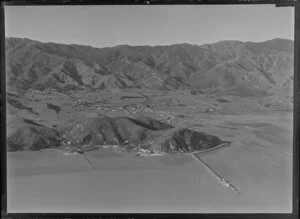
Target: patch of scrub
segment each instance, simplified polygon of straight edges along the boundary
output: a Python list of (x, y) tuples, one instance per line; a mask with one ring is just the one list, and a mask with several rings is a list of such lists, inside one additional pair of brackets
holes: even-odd
[(58, 106), (51, 103), (47, 103), (47, 107), (50, 109), (54, 110), (56, 114), (59, 114), (61, 110), (62, 109)]

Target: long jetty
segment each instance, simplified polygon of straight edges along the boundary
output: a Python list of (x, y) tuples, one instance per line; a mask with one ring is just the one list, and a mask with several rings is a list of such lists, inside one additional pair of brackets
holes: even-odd
[(238, 189), (228, 181), (221, 176), (214, 170), (209, 166), (200, 158), (196, 156), (196, 154), (197, 152), (189, 154), (197, 161), (197, 162), (204, 166), (207, 171), (214, 177), (218, 180), (219, 184), (220, 182), (221, 184), (234, 192), (239, 195), (240, 193)]

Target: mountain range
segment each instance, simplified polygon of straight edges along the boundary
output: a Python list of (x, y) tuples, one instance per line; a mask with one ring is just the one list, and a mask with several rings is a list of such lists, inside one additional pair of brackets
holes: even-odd
[(88, 88), (93, 89), (132, 88), (163, 89), (194, 89), (206, 91), (217, 91), (248, 95), (272, 93), (279, 89), (291, 92), (293, 81), (294, 46), (293, 41), (285, 39), (274, 39), (262, 42), (221, 41), (216, 43), (202, 45), (178, 44), (167, 46), (137, 46), (121, 45), (113, 47), (101, 48), (73, 44), (69, 45), (54, 43), (46, 43), (24, 38), (6, 38), (6, 53), (7, 85), (9, 89), (14, 88), (24, 90), (31, 89), (42, 89), (48, 87), (67, 90)]

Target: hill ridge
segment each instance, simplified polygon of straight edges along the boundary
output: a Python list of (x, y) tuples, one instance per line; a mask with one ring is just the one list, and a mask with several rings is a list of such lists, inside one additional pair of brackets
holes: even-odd
[(57, 44), (73, 46), (78, 46), (89, 47), (97, 49), (101, 49), (119, 47), (125, 46), (132, 47), (162, 47), (171, 46), (184, 45), (197, 46), (201, 46), (215, 44), (222, 42), (230, 42), (249, 43), (264, 43), (270, 41), (277, 40), (281, 40), (288, 41), (292, 43), (294, 42), (294, 40), (283, 38), (278, 37), (262, 41), (249, 41), (233, 40), (235, 39), (229, 40), (222, 40), (211, 43), (195, 44), (183, 42), (182, 43), (178, 43), (159, 45), (146, 45), (148, 44), (142, 45), (138, 45), (122, 44), (118, 44), (113, 46), (109, 46), (99, 47), (85, 44), (69, 43), (60, 43), (52, 41), (46, 42), (44, 42), (37, 40), (25, 37), (24, 38), (20, 37), (6, 37), (5, 40), (24, 40), (36, 42), (46, 44), (48, 43), (53, 44)]
[(239, 92), (239, 87), (244, 86), (248, 89), (266, 93), (281, 88), (283, 84), (293, 84), (289, 82), (293, 70), (293, 40), (275, 38), (262, 42), (244, 42), (232, 40), (220, 41), (212, 44), (196, 45), (185, 43), (162, 46), (136, 46), (122, 45), (100, 48), (75, 44), (45, 43), (24, 38), (15, 38), (11, 37), (6, 39), (7, 73), (9, 87), (18, 87), (18, 89), (40, 88), (47, 86), (61, 88), (67, 85), (72, 85), (82, 88), (88, 87), (96, 89), (117, 88), (179, 89), (213, 89), (225, 91), (235, 89)]

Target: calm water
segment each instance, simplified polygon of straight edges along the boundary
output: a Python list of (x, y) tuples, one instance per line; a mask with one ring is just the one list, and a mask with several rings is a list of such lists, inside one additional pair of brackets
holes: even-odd
[[(280, 186), (281, 178), (263, 176), (264, 171), (270, 171), (270, 165), (260, 171), (256, 171), (257, 165), (253, 164), (241, 165), (241, 159), (236, 158), (244, 155), (248, 157), (250, 152), (238, 151), (230, 157), (227, 149), (222, 150), (202, 156), (209, 164), (226, 177), (236, 183), (242, 193), (238, 196), (223, 186), (200, 165), (191, 158), (187, 156), (172, 155), (152, 157), (137, 157), (124, 153), (115, 152), (111, 149), (100, 149), (99, 151), (89, 152), (85, 154), (97, 169), (92, 169), (81, 155), (72, 157), (63, 155), (57, 151), (8, 153), (8, 212), (141, 212), (145, 213), (150, 212), (250, 212), (287, 212), (290, 208), (287, 195), (282, 192), (274, 193), (275, 189), (266, 189), (273, 186), (278, 190), (287, 192), (289, 187), (288, 180)], [(270, 179), (277, 180), (274, 184)], [(285, 169), (278, 169), (279, 173)]]

